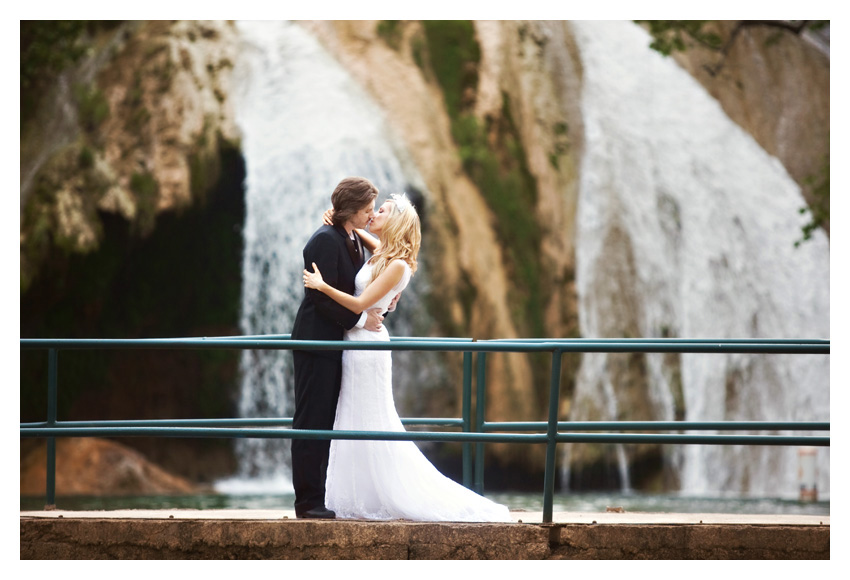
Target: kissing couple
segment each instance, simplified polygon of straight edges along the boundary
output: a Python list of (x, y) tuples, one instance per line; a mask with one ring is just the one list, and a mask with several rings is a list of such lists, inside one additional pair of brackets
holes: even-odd
[[(291, 336), (294, 340), (390, 341), (382, 321), (416, 272), (421, 238), (420, 222), (416, 209), (405, 195), (392, 195), (375, 211), (378, 190), (367, 178), (351, 177), (341, 180), (331, 196), (333, 210), (324, 214), (325, 223), (314, 233), (303, 249), (305, 294), (297, 314)], [(291, 448), (296, 517), (303, 518), (350, 518), (380, 520), (403, 519), (418, 521), (512, 522), (508, 508), (486, 499), (441, 474), (411, 441), (319, 440), (293, 439)], [(393, 400), (391, 350), (304, 351), (294, 349), (295, 405), (293, 428), (297, 429), (405, 432)]]

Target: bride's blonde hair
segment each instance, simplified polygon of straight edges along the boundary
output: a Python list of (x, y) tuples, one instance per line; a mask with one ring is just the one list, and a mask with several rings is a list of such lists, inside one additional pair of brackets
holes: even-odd
[(391, 261), (395, 259), (402, 259), (410, 266), (412, 275), (417, 270), (417, 257), (421, 242), (421, 230), (419, 217), (414, 207), (410, 202), (406, 195), (391, 194), (391, 200), (390, 213), (383, 226), (381, 234), (381, 244), (372, 259), (373, 263), (372, 282), (383, 272)]

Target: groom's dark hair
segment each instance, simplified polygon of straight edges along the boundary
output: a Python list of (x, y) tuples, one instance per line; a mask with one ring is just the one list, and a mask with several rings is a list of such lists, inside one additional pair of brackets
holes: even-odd
[(338, 184), (331, 197), (334, 212), (332, 220), (334, 225), (341, 226), (347, 222), (351, 217), (361, 210), (377, 197), (379, 192), (372, 182), (362, 177), (347, 177)]

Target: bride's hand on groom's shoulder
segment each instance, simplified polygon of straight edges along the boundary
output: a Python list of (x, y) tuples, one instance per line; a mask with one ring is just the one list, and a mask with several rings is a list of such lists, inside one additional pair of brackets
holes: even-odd
[(322, 217), (322, 221), (324, 225), (333, 225), (332, 216), (333, 218), (334, 212), (333, 208), (330, 208), (323, 213)]

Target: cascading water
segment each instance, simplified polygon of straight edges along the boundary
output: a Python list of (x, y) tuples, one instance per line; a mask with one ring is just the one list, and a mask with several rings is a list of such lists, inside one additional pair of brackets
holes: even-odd
[[(731, 121), (712, 97), (674, 61), (649, 50), (649, 35), (631, 22), (573, 22), (583, 64), (583, 110), (586, 133), (577, 222), (577, 282), (581, 331), (587, 337), (631, 336), (713, 338), (829, 338), (829, 243), (822, 231), (796, 249), (803, 221), (797, 210), (805, 205), (799, 188), (776, 159), (765, 153), (752, 137)], [(645, 356), (643, 404), (652, 419), (672, 420), (683, 406), (685, 420), (829, 420), (829, 357), (824, 355), (682, 355), (678, 357), (658, 354)], [(758, 496), (794, 496), (797, 488), (797, 449), (767, 446), (684, 446), (666, 458), (679, 472), (681, 491), (690, 494), (743, 492)], [(572, 418), (620, 419), (636, 406), (634, 393), (612, 377), (613, 355), (585, 354), (577, 382)], [(818, 448), (819, 491), (829, 496), (829, 448)]]
[[(233, 70), (237, 85), (236, 112), (246, 164), (246, 210), (244, 242), (241, 329), (245, 335), (288, 334), (304, 292), (301, 279), (303, 245), (319, 225), (322, 212), (330, 206), (330, 194), (341, 179), (352, 174), (369, 178), (380, 189), (379, 204), (390, 194), (414, 187), (421, 192), (426, 190), (383, 120), (382, 114), (366, 94), (312, 36), (297, 24), (285, 22), (238, 22), (241, 40), (240, 59)], [(244, 417), (292, 417), (292, 361), (290, 351), (244, 351), (241, 363), (240, 415)], [(279, 492), (291, 490), (289, 441), (273, 439), (238, 439), (239, 474), (216, 487), (225, 492)], [(393, 335), (410, 335), (428, 320), (419, 298), (426, 290), (427, 275), (420, 266), (413, 284), (406, 290), (396, 312), (386, 320)], [(399, 352), (394, 354), (395, 381), (427, 382), (427, 361)]]

